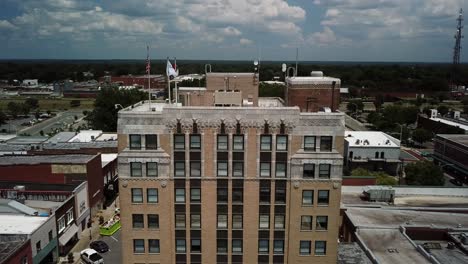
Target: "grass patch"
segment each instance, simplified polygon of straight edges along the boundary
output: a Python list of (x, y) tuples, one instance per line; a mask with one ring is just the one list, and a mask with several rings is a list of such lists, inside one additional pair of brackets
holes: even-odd
[[(58, 111), (74, 109), (94, 109), (94, 104), (95, 98), (39, 98), (35, 97), (38, 99), (39, 105), (40, 110), (44, 111), (48, 110), (53, 111)], [(22, 97), (15, 97), (13, 98), (2, 98), (0, 101), (0, 109), (6, 111), (8, 103), (13, 102), (22, 103), (27, 99)], [(69, 103), (73, 100), (80, 100), (80, 106), (75, 107), (71, 107)]]

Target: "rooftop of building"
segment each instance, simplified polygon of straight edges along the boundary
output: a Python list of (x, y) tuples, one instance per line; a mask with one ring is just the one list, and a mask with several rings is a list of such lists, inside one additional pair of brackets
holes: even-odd
[(332, 77), (325, 76), (297, 76), (293, 77), (287, 77), (286, 79), (286, 83), (292, 85), (296, 85), (311, 84), (315, 85), (320, 84), (330, 84), (331, 86), (332, 82), (335, 82), (338, 87), (341, 83), (341, 79)]
[(117, 133), (103, 133), (94, 140), (96, 141), (117, 141)]
[(48, 220), (48, 217), (36, 216), (32, 216), (21, 214), (0, 214), (0, 234), (9, 234), (14, 235), (12, 234), (28, 235), (33, 233), (34, 231)]
[(465, 146), (468, 146), (468, 135), (458, 134), (437, 134), (437, 136), (454, 142)]
[(434, 121), (439, 122), (452, 126), (457, 127), (466, 131), (468, 131), (468, 125), (445, 119), (446, 118), (429, 118)]
[(62, 143), (67, 142), (71, 139), (76, 136), (77, 133), (75, 132), (61, 132), (59, 133), (58, 133), (47, 140), (46, 139), (45, 143)]
[(81, 130), (81, 131), (68, 141), (69, 142), (90, 142), (95, 141), (96, 137), (97, 138), (103, 133), (102, 130)]
[[(47, 143), (42, 145), (43, 150), (44, 149), (74, 149), (95, 148), (117, 148), (117, 140), (113, 140), (115, 141), (104, 141), (82, 142), (74, 142), (52, 143)], [(0, 150), (2, 149), (0, 144)]]
[(17, 182), (11, 181), (0, 181), (0, 189), (9, 190), (13, 189), (16, 187), (20, 186), (24, 187), (24, 191), (29, 191), (52, 192), (73, 192), (77, 187), (77, 186), (82, 183), (78, 182), (75, 184), (60, 184), (38, 183), (34, 183), (15, 181)]
[(14, 134), (0, 134), (0, 142), (5, 142), (16, 137), (18, 135)]
[(1, 263), (13, 254), (20, 248), (25, 244), (28, 242), (28, 236), (26, 235), (22, 235), (0, 234), (0, 263)]
[(208, 77), (251, 77), (255, 75), (255, 73), (251, 72), (209, 72), (205, 74)]
[(412, 240), (419, 246), (425, 247), (424, 246), (429, 244), (429, 253), (436, 259), (441, 263), (459, 264), (463, 264), (468, 263), (468, 256), (462, 252), (459, 248), (455, 247), (453, 249), (449, 249), (448, 246), (449, 241), (439, 240)]
[(13, 165), (24, 165), (47, 164), (84, 164), (88, 162), (95, 157), (95, 155), (75, 154), (70, 154), (66, 155), (27, 155), (5, 156), (0, 156), (0, 165), (6, 166)]
[(101, 154), (101, 161), (103, 169), (107, 164), (108, 164), (113, 161), (117, 159), (118, 154), (116, 153), (104, 153), (106, 154)]
[(1, 199), (0, 197), (0, 215), (15, 214), (23, 214), (27, 215), (34, 216), (38, 214), (38, 211), (21, 203), (14, 200), (6, 199)]
[(377, 131), (345, 131), (345, 139), (348, 143), (350, 147), (399, 147), (401, 143), (397, 139), (383, 132)]
[(45, 136), (18, 136), (16, 137), (11, 139), (6, 142), (9, 144), (27, 144), (25, 145), (32, 144), (39, 144), (44, 142), (49, 138)]
[(350, 242), (352, 243), (339, 243), (338, 248), (338, 259), (337, 263), (340, 264), (372, 264), (371, 260), (370, 260), (360, 246), (355, 242)]

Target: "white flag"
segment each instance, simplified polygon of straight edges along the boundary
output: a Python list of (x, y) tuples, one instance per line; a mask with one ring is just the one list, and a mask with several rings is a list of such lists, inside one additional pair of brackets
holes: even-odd
[(176, 72), (169, 60), (167, 60), (167, 64), (166, 73), (170, 80), (171, 80), (178, 76), (178, 72)]

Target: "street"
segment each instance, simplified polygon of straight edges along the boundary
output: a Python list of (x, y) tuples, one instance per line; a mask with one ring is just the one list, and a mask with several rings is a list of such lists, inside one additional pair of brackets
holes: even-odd
[(65, 132), (65, 128), (67, 124), (72, 124), (75, 119), (76, 115), (78, 119), (84, 116), (81, 109), (76, 110), (69, 110), (65, 112), (58, 113), (57, 116), (51, 118), (37, 124), (31, 127), (26, 128), (20, 131), (23, 133), (27, 133), (31, 135), (39, 135), (41, 130), (46, 134), (52, 132), (54, 129), (63, 128)]
[(104, 263), (107, 264), (121, 264), (121, 245), (120, 238), (121, 230), (119, 230), (112, 236), (102, 236), (100, 240), (104, 241), (109, 247), (109, 251), (105, 253), (101, 253), (104, 259)]

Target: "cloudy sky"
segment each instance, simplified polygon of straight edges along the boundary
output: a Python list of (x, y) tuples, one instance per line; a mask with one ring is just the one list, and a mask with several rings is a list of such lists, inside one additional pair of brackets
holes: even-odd
[[(294, 60), (296, 47), (298, 46), (301, 60), (330, 61), (451, 61), (457, 13), (461, 7), (468, 11), (468, 0), (125, 0), (0, 0), (0, 58), (101, 59), (137, 59), (146, 57), (146, 44), (150, 45), (152, 58), (176, 57), (183, 59), (226, 59), (249, 60), (261, 55), (261, 60)], [(468, 43), (464, 39), (463, 46), (467, 47), (466, 52), (462, 51), (462, 61), (468, 61)]]

